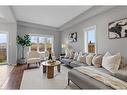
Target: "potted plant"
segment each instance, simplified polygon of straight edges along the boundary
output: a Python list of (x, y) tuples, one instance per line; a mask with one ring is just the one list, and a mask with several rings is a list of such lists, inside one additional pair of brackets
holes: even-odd
[(26, 61), (25, 62), (24, 51), (25, 47), (27, 47), (31, 46), (31, 43), (30, 36), (26, 34), (22, 37), (21, 36), (17, 36), (17, 44), (19, 44), (22, 48), (22, 55), (21, 56), (20, 63), (25, 63)]

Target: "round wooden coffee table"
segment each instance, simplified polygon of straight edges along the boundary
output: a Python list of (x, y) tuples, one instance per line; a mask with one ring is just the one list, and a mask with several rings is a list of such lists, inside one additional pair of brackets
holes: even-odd
[(54, 67), (57, 66), (57, 71), (60, 72), (60, 66), (61, 62), (60, 61), (56, 61), (52, 63), (48, 63), (48, 61), (43, 61), (45, 62), (42, 62), (43, 69), (43, 73), (46, 73), (47, 71), (47, 78), (50, 79), (54, 77)]

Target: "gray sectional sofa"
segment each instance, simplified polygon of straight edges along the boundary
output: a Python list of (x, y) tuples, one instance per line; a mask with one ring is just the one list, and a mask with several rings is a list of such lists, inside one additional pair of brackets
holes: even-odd
[[(68, 72), (68, 86), (70, 81), (71, 81), (79, 87), (79, 88), (84, 89), (114, 89), (110, 87), (99, 81), (92, 78), (91, 77), (80, 72), (74, 68), (73, 70), (72, 68), (72, 70)], [(94, 69), (98, 69), (100, 71), (113, 76), (117, 78), (126, 82), (127, 82), (127, 65), (123, 70), (123, 72), (121, 72), (122, 70), (117, 71), (119, 72), (113, 73), (109, 72), (109, 71), (103, 68), (97, 68), (93, 66), (90, 66)]]
[[(85, 66), (90, 66), (88, 65), (85, 63), (81, 63), (78, 61), (71, 59), (67, 58), (63, 58), (62, 60), (61, 58), (61, 62), (73, 68), (74, 69), (70, 69), (72, 70), (68, 72), (68, 86), (71, 80), (74, 84), (75, 84), (81, 89), (114, 89), (110, 87), (99, 81), (94, 79), (89, 76), (82, 73), (75, 69), (76, 67)], [(122, 80), (127, 82), (127, 65), (124, 71), (124, 73), (120, 73), (122, 72), (121, 70), (119, 74), (119, 71), (117, 74), (117, 72), (113, 74), (114, 73), (109, 72), (109, 71), (102, 67), (100, 68), (96, 68), (95, 66), (91, 66), (93, 69), (98, 69), (100, 71), (105, 73), (116, 77)]]
[[(109, 87), (102, 83), (86, 75), (85, 75), (74, 69), (72, 69), (72, 70), (68, 72), (68, 86), (70, 81), (71, 81), (75, 84), (81, 89), (111, 89), (113, 88)], [(67, 65), (73, 68), (76, 67), (85, 66), (89, 66), (87, 64), (81, 63), (78, 61), (72, 59), (66, 58), (64, 58), (60, 61), (63, 63), (66, 65)], [(111, 74), (110, 72), (103, 68), (99, 68), (101, 72), (102, 71), (106, 73)]]

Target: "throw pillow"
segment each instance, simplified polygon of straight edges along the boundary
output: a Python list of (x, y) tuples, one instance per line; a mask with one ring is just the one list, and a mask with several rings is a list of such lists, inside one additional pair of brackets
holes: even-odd
[(120, 69), (122, 69), (127, 66), (126, 61), (125, 63), (122, 59), (124, 58), (121, 56), (121, 62), (119, 68)]
[(119, 68), (121, 61), (121, 57), (120, 53), (118, 53), (114, 55), (111, 55), (108, 51), (104, 56), (102, 62), (102, 66), (106, 69), (112, 73), (116, 72)]
[(82, 57), (82, 52), (80, 52), (77, 58), (77, 61), (80, 61), (80, 57)]
[(86, 56), (86, 63), (89, 65), (93, 64), (92, 63), (93, 55), (90, 54)]
[(79, 61), (82, 63), (86, 63), (86, 57), (87, 56), (83, 55), (81, 57), (80, 55)]
[(102, 66), (102, 55), (95, 55), (92, 60), (92, 64), (96, 67), (98, 67), (98, 68)]
[(72, 59), (74, 58), (74, 54), (76, 54), (72, 51), (70, 51), (70, 55), (69, 58)]
[(70, 54), (69, 51), (69, 49), (65, 49), (65, 58), (69, 58)]
[(120, 69), (122, 69), (127, 66), (127, 64), (122, 62), (121, 61), (119, 68)]
[(68, 51), (65, 55), (65, 58), (69, 58), (70, 54)]
[(78, 56), (78, 52), (75, 52), (74, 57), (74, 58), (72, 59), (77, 60)]

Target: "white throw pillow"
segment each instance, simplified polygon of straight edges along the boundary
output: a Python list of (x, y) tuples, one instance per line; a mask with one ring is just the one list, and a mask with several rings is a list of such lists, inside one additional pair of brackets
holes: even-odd
[(72, 59), (77, 60), (78, 56), (78, 52), (75, 52), (74, 57), (74, 58)]
[(114, 55), (111, 55), (108, 51), (104, 56), (102, 62), (102, 66), (109, 71), (113, 73), (116, 72), (119, 68), (121, 61), (121, 57), (120, 53), (118, 53)]
[(77, 61), (80, 61), (80, 57), (82, 57), (82, 52), (80, 52), (77, 58)]
[(66, 49), (65, 52), (65, 58), (69, 58), (70, 54), (69, 49)]

